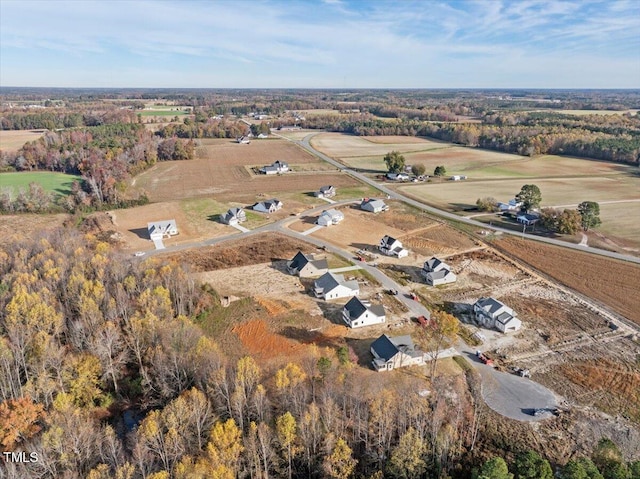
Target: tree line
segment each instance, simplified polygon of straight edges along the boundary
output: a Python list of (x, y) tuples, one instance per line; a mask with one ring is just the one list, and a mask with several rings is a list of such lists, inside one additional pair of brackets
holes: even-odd
[(567, 124), (561, 122), (534, 124), (531, 119), (539, 116), (532, 113), (524, 113), (510, 116), (486, 115), (481, 123), (454, 123), (432, 122), (404, 118), (386, 119), (379, 118), (369, 113), (353, 115), (318, 115), (305, 119), (303, 126), (309, 128), (315, 128), (366, 136), (390, 135), (413, 136), (424, 136), (472, 147), (476, 147), (528, 156), (542, 154), (570, 155), (638, 165), (640, 160), (640, 117), (629, 117), (614, 127), (603, 127), (601, 116), (585, 117)]
[[(39, 170), (81, 175), (83, 181), (73, 187), (72, 194), (59, 200), (58, 206), (71, 211), (77, 208), (130, 205), (132, 200), (126, 190), (126, 179), (154, 165), (157, 161), (188, 160), (195, 157), (195, 146), (193, 142), (171, 137), (163, 139), (145, 129), (142, 125), (131, 123), (116, 123), (61, 131), (49, 131), (36, 141), (28, 142), (14, 154), (4, 154), (0, 161), (0, 170), (30, 171)], [(19, 192), (17, 199), (10, 190), (0, 191), (0, 208), (6, 212), (44, 211), (48, 208), (24, 209), (22, 200), (35, 191), (31, 186), (28, 191)], [(52, 210), (56, 206), (49, 201)]]

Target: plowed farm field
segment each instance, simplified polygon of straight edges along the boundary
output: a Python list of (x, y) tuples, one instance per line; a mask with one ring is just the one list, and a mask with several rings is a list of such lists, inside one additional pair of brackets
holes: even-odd
[[(168, 162), (159, 163), (148, 171), (137, 176), (132, 183), (135, 188), (146, 191), (151, 201), (155, 202), (212, 195), (222, 201), (234, 201), (248, 203), (255, 202), (257, 196), (276, 196), (280, 192), (312, 192), (325, 185), (333, 185), (337, 188), (360, 185), (358, 182), (285, 140), (272, 140), (255, 141), (250, 144), (238, 144), (229, 140), (201, 140), (202, 145), (196, 148), (196, 159), (188, 161)], [(252, 168), (273, 164), (276, 160), (287, 162), (293, 171), (282, 175), (266, 175), (256, 174)]]
[(600, 302), (629, 319), (640, 325), (640, 265), (624, 262), (554, 246), (513, 238), (505, 238), (496, 242), (496, 246), (574, 290)]
[(336, 159), (342, 159), (351, 157), (380, 156), (380, 160), (387, 153), (391, 151), (398, 151), (402, 153), (430, 150), (449, 146), (450, 144), (437, 141), (414, 137), (400, 137), (396, 136), (382, 137), (365, 137), (336, 133), (323, 133), (315, 136), (311, 141), (311, 145), (318, 150)]

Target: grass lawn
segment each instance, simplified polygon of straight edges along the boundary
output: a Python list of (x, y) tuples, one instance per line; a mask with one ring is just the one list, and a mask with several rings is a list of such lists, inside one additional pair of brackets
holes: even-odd
[(77, 175), (72, 175), (60, 173), (46, 172), (14, 172), (10, 173), (0, 173), (0, 188), (8, 187), (13, 190), (12, 196), (16, 196), (20, 188), (28, 189), (28, 185), (33, 182), (38, 183), (42, 186), (45, 191), (54, 193), (58, 195), (66, 195), (70, 194), (73, 181), (77, 180), (80, 181), (81, 177)]

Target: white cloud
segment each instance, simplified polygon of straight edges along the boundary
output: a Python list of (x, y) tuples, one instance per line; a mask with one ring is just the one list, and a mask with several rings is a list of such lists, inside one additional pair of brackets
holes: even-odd
[[(145, 0), (94, 3), (89, 1), (3, 2), (0, 20), (0, 41), (3, 81), (34, 82), (21, 72), (36, 71), (44, 49), (65, 65), (69, 82), (75, 77), (91, 78), (91, 72), (78, 72), (78, 58), (102, 58), (107, 65), (121, 65), (120, 81), (139, 81), (139, 70), (126, 70), (127, 65), (150, 66), (155, 81), (173, 78), (194, 82), (208, 77), (202, 68), (211, 69), (217, 78), (225, 78), (226, 86), (248, 81), (258, 88), (260, 80), (275, 86), (289, 82), (301, 86), (328, 86), (348, 75), (352, 86), (453, 86), (452, 81), (500, 83), (506, 79), (524, 86), (528, 78), (540, 85), (570, 87), (571, 71), (590, 71), (586, 78), (601, 79), (596, 70), (615, 62), (618, 75), (610, 80), (612, 86), (638, 86), (640, 7), (637, 2), (549, 1), (470, 1), (462, 3), (434, 2), (370, 2), (326, 1), (322, 4), (267, 0), (243, 3), (239, 8), (237, 2), (158, 2)], [(563, 75), (547, 75), (548, 65), (558, 65)], [(586, 80), (583, 72), (573, 76), (575, 82)], [(262, 70), (274, 70), (270, 77), (262, 74)], [(427, 77), (432, 84), (422, 85)], [(299, 84), (308, 80), (314, 84)]]

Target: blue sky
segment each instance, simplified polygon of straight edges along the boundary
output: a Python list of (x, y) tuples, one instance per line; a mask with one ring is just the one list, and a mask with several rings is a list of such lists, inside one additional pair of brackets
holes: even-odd
[(0, 0), (0, 86), (102, 87), (286, 88), (640, 88), (640, 0), (596, 0), (540, 1), (534, 0), (406, 1), (289, 0), (183, 1), (83, 0), (61, 1)]

